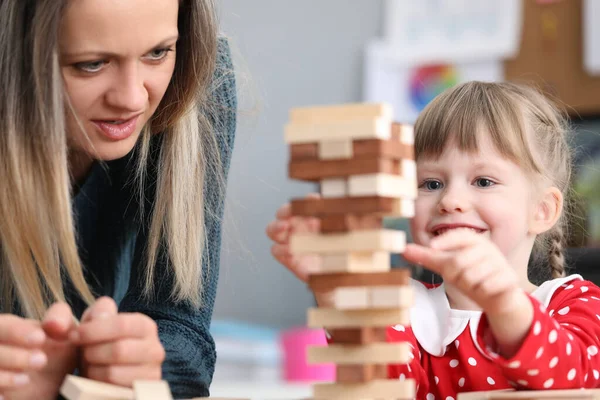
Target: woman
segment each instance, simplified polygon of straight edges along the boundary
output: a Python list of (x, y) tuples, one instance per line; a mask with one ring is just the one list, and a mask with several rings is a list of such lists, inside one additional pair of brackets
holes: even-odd
[(207, 396), (215, 361), (214, 345), (209, 329), (217, 283), (224, 190), (235, 130), (235, 85), (226, 41), (219, 39), (212, 0), (0, 0), (0, 269), (3, 286), (0, 321), (0, 394), (8, 398), (54, 398), (66, 374), (75, 372), (91, 378), (129, 387), (135, 379), (166, 379), (175, 397)]

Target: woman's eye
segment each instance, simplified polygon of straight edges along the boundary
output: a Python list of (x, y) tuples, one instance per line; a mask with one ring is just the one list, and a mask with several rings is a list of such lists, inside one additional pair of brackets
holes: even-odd
[(168, 53), (169, 52), (173, 50), (169, 48), (162, 48), (160, 49), (155, 49), (150, 52), (147, 54), (147, 58), (153, 61), (157, 61), (162, 59), (166, 57)]
[(442, 184), (440, 181), (434, 180), (425, 180), (420, 186), (420, 187), (431, 191), (438, 190), (442, 188)]
[(95, 61), (91, 62), (82, 62), (74, 64), (75, 68), (76, 68), (81, 71), (86, 72), (92, 73), (100, 71), (105, 64), (106, 64), (105, 61)]
[(495, 185), (495, 181), (494, 183), (492, 180), (485, 178), (477, 178), (475, 182), (477, 187), (489, 187)]

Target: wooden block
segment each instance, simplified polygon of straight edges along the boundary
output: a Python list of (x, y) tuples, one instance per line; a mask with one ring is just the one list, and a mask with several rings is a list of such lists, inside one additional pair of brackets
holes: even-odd
[(328, 141), (323, 141), (318, 144), (318, 158), (322, 160), (337, 159), (349, 159), (353, 157), (353, 145), (352, 140), (346, 140)]
[(410, 321), (409, 314), (409, 310), (401, 309), (379, 309), (357, 310), (338, 310), (331, 308), (310, 308), (308, 311), (308, 326), (311, 328), (323, 328), (327, 329), (340, 328), (379, 327), (385, 327), (398, 324), (408, 326)]
[[(375, 158), (394, 159), (398, 160), (403, 159), (407, 159), (414, 160), (414, 149), (413, 145), (406, 144), (393, 139), (389, 140), (373, 139), (352, 140), (351, 156), (339, 158), (352, 158), (356, 159), (363, 158)], [(290, 162), (301, 161), (318, 160), (323, 158), (319, 151), (319, 142), (313, 143), (290, 144)], [(331, 142), (321, 142), (325, 144)]]
[(373, 287), (369, 289), (369, 307), (374, 308), (409, 308), (413, 306), (414, 302), (414, 292), (411, 286), (405, 285), (407, 286), (383, 286)]
[(295, 216), (313, 216), (317, 217), (330, 215), (351, 214), (361, 215), (362, 214), (394, 216), (400, 217), (414, 215), (414, 202), (408, 199), (404, 200), (391, 197), (375, 196), (365, 196), (363, 197), (327, 198), (308, 199), (304, 198), (291, 200), (291, 214)]
[(332, 307), (340, 310), (363, 309), (368, 309), (370, 302), (370, 293), (368, 287), (347, 287), (345, 288), (338, 288), (334, 290), (332, 298)]
[(357, 273), (342, 273), (320, 274), (311, 274), (308, 278), (308, 285), (312, 291), (319, 292), (328, 292), (341, 287), (354, 287), (365, 286), (369, 287), (386, 286), (410, 286), (411, 271), (408, 269), (393, 269), (387, 272)]
[(413, 145), (394, 140), (366, 139), (356, 140), (353, 143), (353, 158), (374, 157), (397, 159), (407, 159), (414, 160), (414, 149)]
[(290, 155), (290, 161), (313, 160), (319, 159), (319, 149), (318, 143), (302, 143), (300, 144), (293, 144), (289, 145)]
[(337, 365), (359, 365), (364, 363), (371, 364), (385, 364), (383, 363), (405, 364), (410, 361), (411, 350), (408, 343), (372, 343), (374, 344), (362, 345), (332, 344), (325, 346), (309, 346), (307, 350), (307, 363), (316, 364), (333, 363)]
[(336, 121), (329, 121), (321, 123), (310, 123), (302, 124), (290, 123), (285, 126), (285, 141), (290, 144), (318, 142), (325, 141), (350, 140), (361, 139), (384, 139), (389, 140), (391, 137), (391, 119), (378, 117), (361, 119)]
[(358, 383), (367, 382), (378, 379), (387, 379), (388, 377), (387, 365), (383, 364), (366, 364), (362, 365), (342, 365), (336, 366), (336, 381), (339, 383)]
[(396, 139), (402, 143), (410, 145), (414, 145), (414, 128), (412, 125), (399, 123), (392, 123), (392, 131), (391, 136)]
[(559, 390), (543, 390), (539, 391), (527, 390), (517, 391), (510, 389), (505, 390), (487, 391), (475, 392), (459, 393), (456, 400), (517, 400), (564, 400), (579, 399), (600, 400), (600, 389), (581, 389)]
[(411, 286), (406, 285), (402, 286), (350, 287), (341, 287), (334, 289), (332, 298), (334, 308), (342, 310), (354, 310), (376, 308), (409, 308), (413, 306), (414, 302), (414, 294)]
[(139, 381), (134, 381), (133, 386), (134, 394), (136, 400), (173, 400), (170, 389), (169, 384), (165, 381), (147, 381), (141, 380)]
[(315, 123), (335, 121), (343, 121), (357, 119), (380, 117), (384, 117), (391, 120), (393, 116), (393, 110), (391, 104), (381, 103), (351, 103), (339, 105), (328, 105), (301, 107), (291, 108), (289, 115), (290, 122), (295, 123)]
[(383, 217), (376, 215), (337, 214), (339, 215), (331, 215), (320, 217), (320, 233), (338, 233), (359, 230), (368, 230), (383, 229)]
[(333, 341), (337, 344), (369, 344), (373, 343), (386, 342), (387, 338), (387, 327), (360, 327), (358, 328), (343, 328), (333, 329), (329, 331)]
[(407, 179), (401, 176), (390, 174), (385, 174), (379, 173), (377, 174), (370, 174), (350, 176), (348, 179), (348, 188), (349, 196), (375, 196), (399, 198), (412, 199), (416, 199), (417, 195), (417, 184), (415, 179)]
[(400, 381), (401, 380), (382, 379), (384, 380), (374, 380), (364, 383), (318, 383), (313, 386), (313, 399), (342, 400), (377, 399), (413, 399), (416, 393), (415, 386), (415, 381), (411, 379)]
[(350, 273), (385, 272), (391, 270), (391, 258), (389, 253), (385, 252), (376, 252), (356, 253), (325, 254), (321, 256), (321, 264), (319, 269), (312, 273), (317, 274), (341, 273), (345, 272)]
[(322, 180), (320, 184), (321, 194), (323, 198), (330, 198), (345, 197), (347, 194), (347, 180), (344, 178), (331, 178)]
[(406, 243), (406, 233), (402, 231), (387, 229), (375, 230), (356, 231), (323, 235), (319, 233), (297, 233), (290, 236), (290, 250), (292, 254), (312, 254), (331, 253), (354, 252), (383, 251), (387, 251), (397, 253), (403, 253)]
[[(406, 160), (406, 164), (399, 160), (385, 159), (379, 158), (363, 158), (359, 159), (325, 160), (291, 162), (288, 166), (288, 175), (291, 179), (310, 181), (317, 181), (329, 178), (349, 177), (355, 175), (386, 174), (399, 176), (414, 177), (414, 168), (411, 168), (410, 162), (414, 164), (414, 160)], [(409, 165), (409, 171), (402, 170), (404, 165)]]
[(72, 375), (67, 375), (60, 388), (60, 394), (69, 400), (135, 400), (134, 392), (132, 389), (110, 384)]

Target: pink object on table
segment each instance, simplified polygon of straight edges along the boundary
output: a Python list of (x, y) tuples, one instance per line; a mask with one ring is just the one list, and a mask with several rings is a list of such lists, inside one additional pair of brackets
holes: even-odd
[(336, 373), (335, 364), (308, 364), (307, 359), (308, 346), (326, 346), (327, 342), (324, 329), (312, 329), (304, 327), (296, 327), (283, 332), (281, 336), (281, 342), (283, 349), (283, 356), (284, 378), (287, 381), (335, 381)]

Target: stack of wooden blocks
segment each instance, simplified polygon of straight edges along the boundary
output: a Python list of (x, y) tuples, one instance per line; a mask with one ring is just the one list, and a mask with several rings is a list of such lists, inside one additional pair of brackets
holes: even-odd
[(319, 256), (319, 266), (309, 274), (309, 286), (315, 292), (329, 296), (333, 305), (329, 308), (317, 307), (308, 311), (308, 326), (325, 329), (335, 341), (328, 346), (308, 348), (308, 363), (332, 363), (336, 365), (336, 382), (318, 383), (313, 386), (313, 399), (412, 399), (415, 395), (414, 380), (387, 380), (387, 364), (407, 364), (413, 356), (408, 343), (386, 343), (386, 327), (397, 324), (408, 325), (413, 296), (409, 281), (410, 269), (391, 269), (391, 253), (402, 253), (406, 243), (405, 231), (384, 229), (383, 217), (412, 217), (417, 190), (412, 126), (392, 123), (392, 107), (386, 104), (351, 104), (335, 106), (292, 108), (285, 134), (286, 141), (290, 146), (289, 176), (293, 179), (320, 183), (321, 198), (292, 199), (291, 216), (315, 217), (320, 220), (320, 233), (294, 233), (290, 239), (290, 248), (293, 255), (311, 254)]

